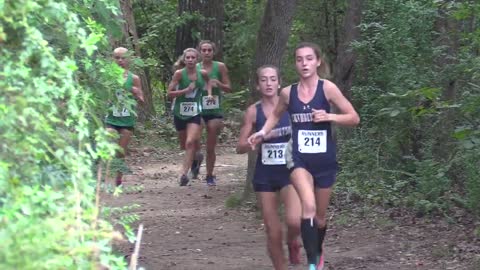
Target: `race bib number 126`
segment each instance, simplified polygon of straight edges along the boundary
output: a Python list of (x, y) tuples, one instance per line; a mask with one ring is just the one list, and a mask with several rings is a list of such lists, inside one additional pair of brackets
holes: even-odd
[(298, 130), (298, 151), (301, 153), (327, 153), (327, 130)]

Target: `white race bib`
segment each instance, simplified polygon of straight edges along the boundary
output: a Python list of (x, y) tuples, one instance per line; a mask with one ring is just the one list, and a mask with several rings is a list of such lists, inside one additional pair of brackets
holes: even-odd
[(118, 117), (126, 117), (130, 116), (130, 113), (128, 109), (126, 108), (125, 107), (120, 110), (115, 106), (113, 108), (113, 116)]
[(287, 146), (287, 143), (263, 143), (261, 148), (262, 152), (261, 159), (262, 157), (262, 163), (265, 165), (282, 165), (286, 164), (285, 154)]
[(219, 103), (219, 96), (215, 95), (214, 95), (209, 98), (208, 96), (203, 96), (202, 99), (202, 105), (203, 109), (218, 109), (220, 104)]
[[(112, 115), (116, 117), (126, 117), (130, 116), (130, 114), (129, 110), (125, 107), (124, 107), (120, 109), (116, 106), (113, 106), (113, 110)], [(125, 98), (124, 94), (124, 90), (117, 90), (115, 93), (118, 101), (121, 103), (123, 102)]]
[(186, 98), (195, 98), (197, 90), (196, 88), (194, 91), (193, 89), (193, 91), (186, 94), (185, 95)]
[(327, 130), (298, 130), (298, 151), (301, 153), (327, 153)]
[(180, 105), (180, 114), (184, 116), (194, 116), (198, 114), (197, 111), (197, 103), (195, 102), (181, 102)]

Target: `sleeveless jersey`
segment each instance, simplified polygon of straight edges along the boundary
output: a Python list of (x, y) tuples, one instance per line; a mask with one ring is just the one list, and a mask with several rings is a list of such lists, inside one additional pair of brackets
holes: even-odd
[(132, 92), (133, 84), (133, 73), (128, 72), (126, 80), (123, 88), (119, 89), (115, 92), (117, 103), (109, 111), (107, 115), (105, 120), (106, 124), (123, 127), (131, 127), (135, 126), (136, 118), (134, 112), (136, 104), (136, 100)]
[[(264, 140), (260, 147), (257, 158), (254, 179), (268, 179), (279, 180), (285, 177), (288, 179), (289, 175), (289, 172), (285, 165), (286, 163), (285, 155), (288, 142), (290, 140), (291, 130), (289, 115), (285, 112), (275, 127), (269, 134), (270, 139)], [(267, 120), (260, 102), (256, 106), (256, 114), (255, 131), (259, 131), (263, 126)]]
[[(200, 71), (196, 68), (197, 75), (197, 79), (195, 82), (195, 90), (187, 94), (176, 97), (173, 106), (174, 110), (174, 115), (182, 120), (186, 120), (197, 115), (201, 112), (202, 108), (200, 102), (201, 93), (205, 87), (205, 83), (201, 75)], [(191, 82), (188, 76), (186, 68), (184, 68), (181, 73), (182, 75), (177, 88), (181, 90), (187, 88)]]
[[(223, 111), (222, 106), (223, 94), (222, 90), (218, 87), (214, 87), (212, 90), (213, 99), (207, 99), (208, 93), (207, 91), (202, 91), (201, 103), (202, 109), (202, 115), (222, 115)], [(208, 73), (209, 79), (216, 79), (220, 81), (223, 80), (219, 68), (219, 63), (216, 61), (212, 61), (212, 70)], [(202, 66), (202, 62), (197, 64), (197, 70), (201, 70)]]
[[(323, 80), (319, 80), (314, 96), (308, 103), (303, 103), (298, 96), (298, 83), (291, 86), (288, 109), (291, 118), (292, 128), (292, 141), (291, 150), (293, 159), (299, 156), (309, 164), (313, 164), (312, 169), (320, 173), (325, 172), (330, 172), (337, 169), (336, 154), (336, 146), (333, 140), (332, 133), (331, 123), (327, 122), (313, 123), (312, 109), (318, 110), (322, 109), (330, 114), (330, 105), (324, 94), (323, 84)], [(290, 169), (294, 164), (286, 164)]]

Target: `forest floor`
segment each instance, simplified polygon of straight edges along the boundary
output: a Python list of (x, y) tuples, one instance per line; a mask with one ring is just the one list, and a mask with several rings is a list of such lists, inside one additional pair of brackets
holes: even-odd
[[(116, 196), (103, 194), (103, 202), (110, 206), (139, 205), (130, 212), (139, 215), (140, 220), (133, 225), (144, 224), (144, 230), (140, 251), (139, 266), (149, 270), (186, 269), (211, 270), (254, 270), (273, 269), (266, 251), (265, 233), (262, 221), (253, 201), (231, 207), (243, 189), (246, 172), (247, 155), (235, 155), (233, 146), (223, 145), (218, 148), (216, 174), (218, 179), (217, 186), (208, 188), (202, 180), (195, 180), (185, 187), (178, 186), (178, 169), (183, 155), (177, 151), (134, 145), (127, 162), (133, 173), (125, 177), (123, 194)], [(326, 239), (326, 270), (355, 269), (385, 270), (396, 269), (461, 269), (480, 270), (480, 239), (471, 237), (472, 230), (462, 225), (448, 223), (441, 219), (419, 218), (406, 214), (396, 214), (363, 204), (353, 205), (342, 202), (341, 196), (334, 196), (329, 213), (329, 226)], [(126, 241), (117, 247), (129, 261), (134, 245)], [(307, 269), (302, 264), (288, 269)], [(202, 166), (201, 175), (206, 170)]]

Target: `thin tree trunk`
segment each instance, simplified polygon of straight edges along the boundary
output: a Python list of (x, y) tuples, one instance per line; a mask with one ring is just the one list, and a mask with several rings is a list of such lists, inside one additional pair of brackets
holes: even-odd
[(223, 39), (224, 35), (223, 30), (223, 26), (225, 17), (224, 6), (224, 0), (209, 0), (203, 2), (203, 6), (201, 12), (205, 19), (202, 24), (201, 31), (202, 37), (200, 38), (212, 41), (215, 43), (217, 48), (216, 59), (221, 60), (223, 57)]
[[(261, 26), (260, 27), (257, 38), (256, 50), (251, 73), (250, 76), (250, 84), (251, 96), (257, 98), (256, 83), (256, 69), (261, 66), (267, 64), (271, 64), (280, 67), (282, 58), (286, 47), (294, 16), (297, 0), (268, 0), (266, 4)], [(255, 166), (255, 160), (257, 155), (254, 152), (248, 155), (248, 164), (246, 189), (244, 191), (243, 198), (249, 197), (252, 191), (250, 182), (251, 183)]]
[[(451, 67), (457, 64), (457, 55), (459, 50), (460, 34), (459, 36), (460, 26), (459, 22), (448, 13), (444, 7), (440, 7), (438, 13), (439, 15), (434, 26), (435, 30), (438, 34), (437, 38), (435, 41), (436, 45), (446, 48), (435, 60), (437, 67), (442, 75), (438, 82), (443, 86), (443, 99), (449, 102), (454, 102), (457, 96), (457, 75), (451, 72), (450, 67)], [(441, 129), (436, 133), (437, 139), (436, 138), (437, 143), (434, 148), (435, 159), (443, 160), (448, 160), (454, 147), (454, 141), (451, 136), (452, 133), (455, 127), (455, 111), (448, 108), (443, 116)], [(422, 133), (421, 129), (418, 133)]]
[[(198, 42), (198, 39), (194, 37), (194, 34), (197, 30), (197, 22), (194, 20), (189, 20), (182, 25), (177, 27), (176, 36), (176, 42), (175, 55), (178, 56), (182, 55), (183, 51), (187, 48), (195, 48)], [(200, 12), (201, 8), (201, 1), (197, 0), (178, 0), (178, 15), (180, 16), (185, 13), (189, 13), (191, 14), (195, 12)]]
[[(128, 45), (134, 49), (136, 56), (140, 58), (142, 57), (140, 44), (135, 22), (132, 5), (130, 0), (120, 0), (120, 4), (122, 13), (122, 17), (124, 21), (122, 28), (123, 33), (125, 41)], [(144, 95), (145, 99), (145, 103), (139, 106), (139, 121), (143, 122), (154, 114), (154, 107), (153, 103), (152, 92), (149, 79), (147, 75), (148, 71), (144, 69), (140, 69), (136, 71), (137, 75), (141, 78), (142, 88)], [(117, 46), (122, 44), (116, 44)]]
[(350, 92), (352, 85), (354, 73), (354, 69), (356, 60), (356, 55), (351, 48), (351, 43), (360, 38), (360, 29), (356, 26), (360, 25), (362, 12), (363, 0), (348, 0), (346, 12), (344, 20), (344, 29), (343, 34), (340, 38), (339, 46), (337, 49), (337, 55), (334, 67), (334, 81), (346, 97), (350, 98), (351, 94)]

